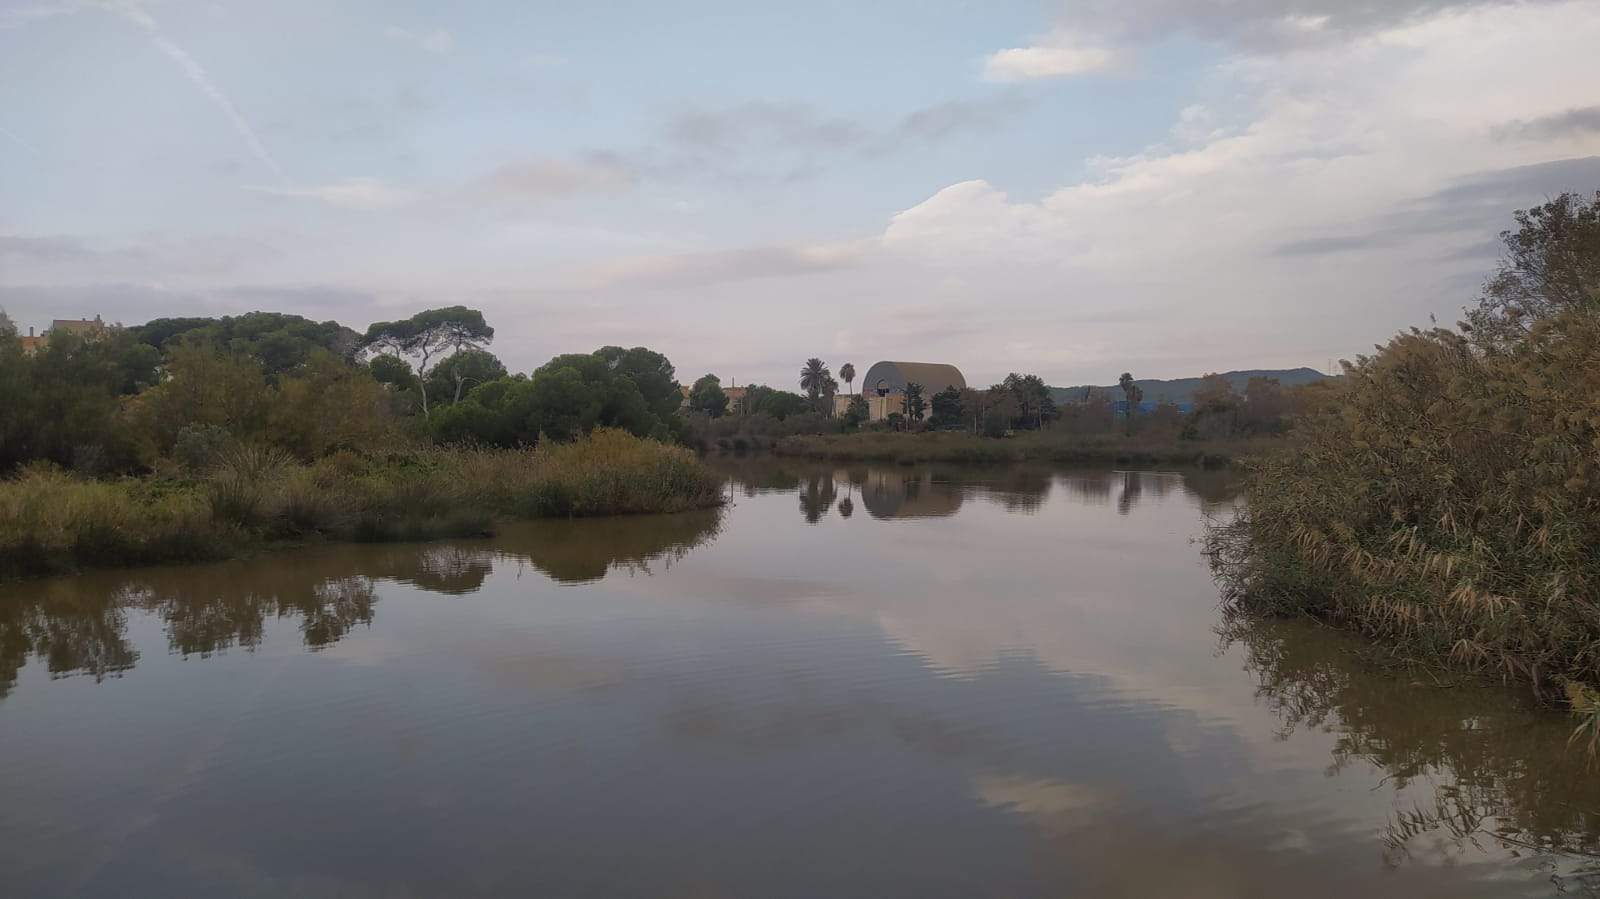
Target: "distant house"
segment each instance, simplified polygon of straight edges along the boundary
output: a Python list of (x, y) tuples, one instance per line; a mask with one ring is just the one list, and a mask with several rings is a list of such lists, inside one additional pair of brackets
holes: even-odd
[[(747, 387), (728, 386), (721, 388), (728, 399), (726, 415), (743, 414), (748, 410), (745, 408), (748, 391)], [(688, 385), (681, 385), (680, 390), (682, 397), (681, 408), (686, 410), (690, 408), (690, 399), (692, 387)]]
[[(936, 363), (881, 361), (872, 365), (861, 379), (863, 395), (867, 402), (870, 422), (882, 420), (895, 413), (905, 414), (905, 386), (913, 382), (921, 386), (924, 402), (931, 406), (932, 396), (952, 386), (964, 390), (967, 385), (962, 373), (953, 365)], [(834, 415), (839, 416), (846, 412), (852, 399), (849, 395), (838, 394), (834, 398)]]
[(74, 334), (88, 338), (99, 336), (108, 329), (100, 316), (96, 315), (94, 319), (63, 320), (59, 319), (53, 321), (46, 335), (58, 332)]
[(38, 352), (47, 342), (47, 338), (41, 335), (36, 337), (34, 330), (31, 326), (27, 335), (19, 337), (23, 354), (27, 356), (31, 356)]
[(48, 345), (51, 333), (77, 334), (87, 339), (93, 339), (104, 334), (109, 328), (98, 314), (94, 319), (65, 320), (61, 319), (53, 320), (51, 326), (43, 334), (35, 335), (31, 326), (27, 335), (19, 337), (24, 355), (32, 356)]
[(51, 334), (76, 334), (86, 339), (98, 338), (107, 331), (106, 322), (97, 314), (95, 318), (56, 318), (42, 334), (35, 334), (31, 327), (27, 332), (27, 336), (18, 336), (18, 341), (22, 341), (22, 355), (33, 355), (49, 346)]

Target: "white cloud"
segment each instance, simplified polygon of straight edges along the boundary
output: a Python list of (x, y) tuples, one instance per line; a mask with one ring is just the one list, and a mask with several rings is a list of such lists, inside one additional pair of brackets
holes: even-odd
[(412, 45), (426, 52), (438, 55), (449, 55), (455, 48), (455, 42), (449, 31), (442, 29), (430, 31), (417, 31), (390, 25), (383, 32), (386, 37)]
[[(1350, 355), (1431, 314), (1449, 322), (1470, 301), (1488, 265), (1477, 250), (1509, 221), (1512, 208), (1542, 201), (1555, 174), (1579, 180), (1556, 189), (1593, 190), (1580, 165), (1523, 169), (1558, 160), (1600, 155), (1600, 130), (1554, 127), (1548, 140), (1504, 140), (1505, 123), (1568, 119), (1600, 102), (1600, 16), (1590, 2), (1553, 5), (1483, 6), (1442, 12), (1352, 37), (1237, 54), (1216, 68), (1210, 92), (1228, 99), (1241, 118), (1222, 127), (1201, 107), (1185, 109), (1173, 126), (1174, 141), (1137, 154), (1089, 160), (1091, 176), (1034, 198), (1014, 198), (988, 179), (956, 183), (891, 218), (881, 244), (909, 267), (938, 270), (1023, 308), (1094, 306), (1139, 310), (1138, 321), (1079, 334), (1064, 330), (1057, 350), (1062, 359), (1085, 359), (1103, 342), (1131, 355), (1190, 354), (1202, 344), (1218, 359), (1302, 361), (1322, 366), (1327, 356)], [(1490, 202), (1467, 203), (1462, 187), (1485, 180), (1503, 187)], [(1359, 246), (1359, 265), (1343, 253)]]
[(1058, 33), (1038, 45), (1000, 50), (985, 58), (983, 75), (986, 80), (998, 82), (1011, 82), (1085, 74), (1108, 69), (1118, 61), (1118, 54), (1110, 48), (1086, 43), (1073, 35)]
[(284, 197), (311, 199), (339, 208), (370, 211), (392, 209), (410, 204), (418, 198), (416, 193), (389, 185), (380, 179), (365, 177), (353, 177), (327, 184), (304, 187), (247, 187), (248, 190)]

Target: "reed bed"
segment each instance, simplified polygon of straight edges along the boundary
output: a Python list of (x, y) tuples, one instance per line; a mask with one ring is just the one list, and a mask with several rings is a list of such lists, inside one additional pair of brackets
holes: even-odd
[(224, 453), (208, 470), (181, 477), (86, 480), (49, 466), (33, 466), (0, 483), (0, 579), (75, 570), (80, 568), (223, 558), (278, 542), (311, 540), (414, 540), (489, 534), (498, 519), (670, 512), (718, 505), (722, 500), (721, 483), (688, 451), (606, 428), (578, 440), (526, 449), (427, 448), (387, 454), (338, 453), (305, 465), (272, 448), (236, 447)]
[(1368, 634), (1398, 657), (1422, 664), (1469, 669), (1530, 686), (1540, 697), (1586, 714), (1585, 739), (1595, 739), (1600, 718), (1600, 603), (1600, 314), (1586, 308), (1535, 323), (1518, 346), (1486, 350), (1451, 330), (1412, 331), (1350, 368), (1329, 408), (1296, 425), (1286, 451), (1255, 462), (1246, 480), (1247, 505), (1235, 520), (1212, 528), (1206, 547), (1232, 607), (1271, 614), (1308, 615)]

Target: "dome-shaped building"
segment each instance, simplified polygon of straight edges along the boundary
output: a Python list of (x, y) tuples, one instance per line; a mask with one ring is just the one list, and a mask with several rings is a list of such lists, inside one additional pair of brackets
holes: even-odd
[[(914, 383), (921, 386), (925, 401), (930, 401), (933, 395), (952, 386), (962, 390), (967, 386), (962, 373), (953, 365), (936, 363), (890, 361), (881, 361), (870, 366), (860, 380), (862, 394), (867, 400), (871, 421), (880, 420), (895, 412), (904, 413), (904, 392), (907, 384)], [(842, 414), (848, 406), (849, 396), (836, 397), (836, 414)]]

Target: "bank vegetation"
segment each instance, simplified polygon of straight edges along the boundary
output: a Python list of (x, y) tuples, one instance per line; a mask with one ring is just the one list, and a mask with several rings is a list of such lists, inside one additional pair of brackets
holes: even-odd
[(43, 345), (17, 340), (13, 325), (0, 314), (0, 543), (0, 578), (104, 565), (217, 558), (289, 539), (408, 539), (485, 533), (497, 519), (674, 511), (718, 504), (721, 488), (691, 451), (675, 444), (679, 390), (670, 361), (647, 348), (604, 347), (592, 353), (560, 355), (529, 373), (512, 374), (486, 349), (494, 333), (476, 310), (451, 306), (373, 325), (364, 335), (337, 324), (266, 312), (224, 318), (160, 319), (133, 328), (85, 322), (52, 330)]
[(690, 451), (611, 429), (600, 429), (568, 443), (550, 442), (519, 450), (431, 447), (376, 454), (337, 452), (307, 463), (273, 447), (239, 446), (222, 451), (212, 464), (194, 474), (93, 479), (42, 462), (0, 483), (0, 579), (106, 566), (223, 558), (278, 543), (317, 540), (415, 540), (488, 534), (499, 519), (606, 515), (680, 511), (719, 504), (723, 488)]
[(1461, 325), (1411, 330), (1350, 364), (1321, 409), (1304, 417), (1288, 435), (1285, 450), (1254, 463), (1246, 483), (1247, 505), (1235, 520), (1211, 530), (1207, 548), (1236, 609), (1310, 616), (1369, 634), (1403, 660), (1471, 669), (1528, 685), (1546, 700), (1567, 702), (1586, 717), (1579, 734), (1592, 743), (1600, 733), (1596, 687), (1600, 687), (1600, 550), (1600, 198), (1566, 195), (1517, 215), (1519, 229), (1503, 234), (1506, 257)]

